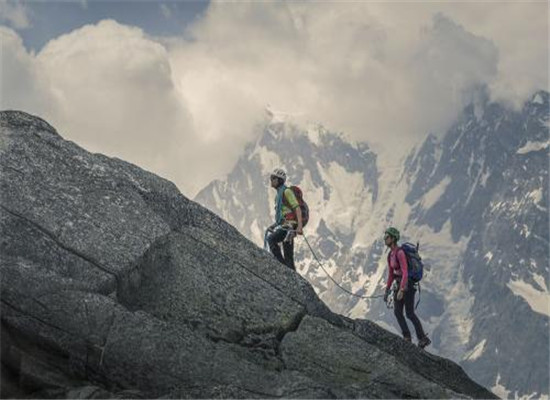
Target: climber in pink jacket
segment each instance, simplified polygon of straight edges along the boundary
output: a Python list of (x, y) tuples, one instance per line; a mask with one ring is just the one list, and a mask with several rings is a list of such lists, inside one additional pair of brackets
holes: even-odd
[(407, 318), (413, 323), (418, 340), (418, 346), (423, 349), (432, 342), (424, 332), (422, 325), (414, 310), (414, 300), (416, 289), (414, 283), (408, 279), (408, 267), (407, 258), (404, 250), (397, 245), (401, 234), (396, 228), (390, 227), (385, 231), (384, 240), (386, 246), (390, 248), (390, 252), (388, 256), (388, 266), (389, 270), (384, 299), (386, 303), (391, 290), (392, 283), (396, 280), (399, 288), (394, 295), (394, 314), (402, 331), (403, 338), (411, 343), (411, 334), (406, 321), (403, 315), (403, 309), (405, 308)]

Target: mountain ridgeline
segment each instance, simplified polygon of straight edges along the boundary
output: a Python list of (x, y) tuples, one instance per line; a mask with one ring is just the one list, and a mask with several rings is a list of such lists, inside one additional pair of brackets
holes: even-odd
[[(250, 145), (233, 170), (225, 179), (213, 182), (197, 195), (196, 200), (233, 224), (248, 238), (261, 245), (265, 227), (272, 223), (274, 194), (266, 179), (274, 166), (286, 167), (292, 184), (300, 184), (310, 207), (310, 221), (305, 233), (331, 275), (347, 289), (362, 295), (381, 294), (385, 280), (386, 258), (381, 237), (386, 226), (395, 225), (401, 229), (405, 239), (419, 244), (426, 266), (418, 311), (434, 343), (429, 351), (455, 360), (483, 384), (502, 396), (548, 396), (549, 380), (549, 318), (550, 314), (548, 181), (549, 161), (549, 93), (541, 91), (534, 94), (520, 110), (513, 110), (481, 96), (476, 102), (466, 107), (448, 131), (429, 136), (402, 161), (385, 161), (365, 144), (351, 142), (343, 135), (330, 132), (318, 124), (302, 127), (276, 117), (258, 128), (258, 141)], [(335, 286), (321, 269), (307, 247), (297, 239), (297, 268), (332, 310), (350, 316), (369, 319), (397, 333), (393, 314), (379, 299), (363, 300), (350, 296)]]
[[(470, 379), (459, 366), (448, 360), (429, 354), (367, 320), (346, 318), (330, 311), (303, 277), (283, 266), (215, 214), (183, 196), (172, 183), (121, 160), (91, 153), (64, 139), (46, 121), (19, 111), (2, 111), (0, 117), (1, 323), (1, 397), (19, 398), (492, 398), (492, 393)], [(370, 153), (363, 149), (353, 156), (363, 156), (365, 164), (373, 162)]]

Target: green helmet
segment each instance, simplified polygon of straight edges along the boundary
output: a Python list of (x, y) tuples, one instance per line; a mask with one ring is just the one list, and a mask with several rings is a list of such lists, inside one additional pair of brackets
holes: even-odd
[(386, 229), (385, 234), (386, 234), (392, 237), (397, 241), (399, 241), (400, 237), (400, 231), (393, 227), (388, 227), (390, 228)]

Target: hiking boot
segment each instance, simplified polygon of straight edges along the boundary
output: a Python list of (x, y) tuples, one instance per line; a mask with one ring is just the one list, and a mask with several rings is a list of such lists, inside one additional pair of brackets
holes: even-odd
[(418, 341), (418, 348), (419, 346), (422, 350), (423, 349), (429, 345), (431, 344), (431, 340), (427, 337), (429, 336), (424, 336), (423, 338)]

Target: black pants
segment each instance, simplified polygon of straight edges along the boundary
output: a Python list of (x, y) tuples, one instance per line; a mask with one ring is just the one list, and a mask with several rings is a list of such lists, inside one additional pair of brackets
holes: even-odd
[(416, 316), (414, 308), (414, 301), (416, 289), (413, 284), (409, 280), (407, 289), (404, 293), (404, 296), (402, 300), (398, 301), (396, 297), (397, 295), (397, 291), (394, 295), (394, 314), (402, 331), (403, 337), (411, 337), (411, 334), (403, 314), (403, 308), (405, 308), (405, 312), (408, 319), (413, 323), (416, 333), (417, 338), (420, 339), (424, 338), (425, 334), (421, 323), (418, 317)]
[[(291, 269), (295, 271), (294, 258), (294, 242), (292, 238), (290, 241), (284, 241), (285, 238), (288, 232), (288, 230), (279, 226), (272, 232), (268, 233), (267, 240), (270, 250), (277, 260), (284, 264)], [(283, 247), (284, 257), (281, 251), (281, 242)]]

